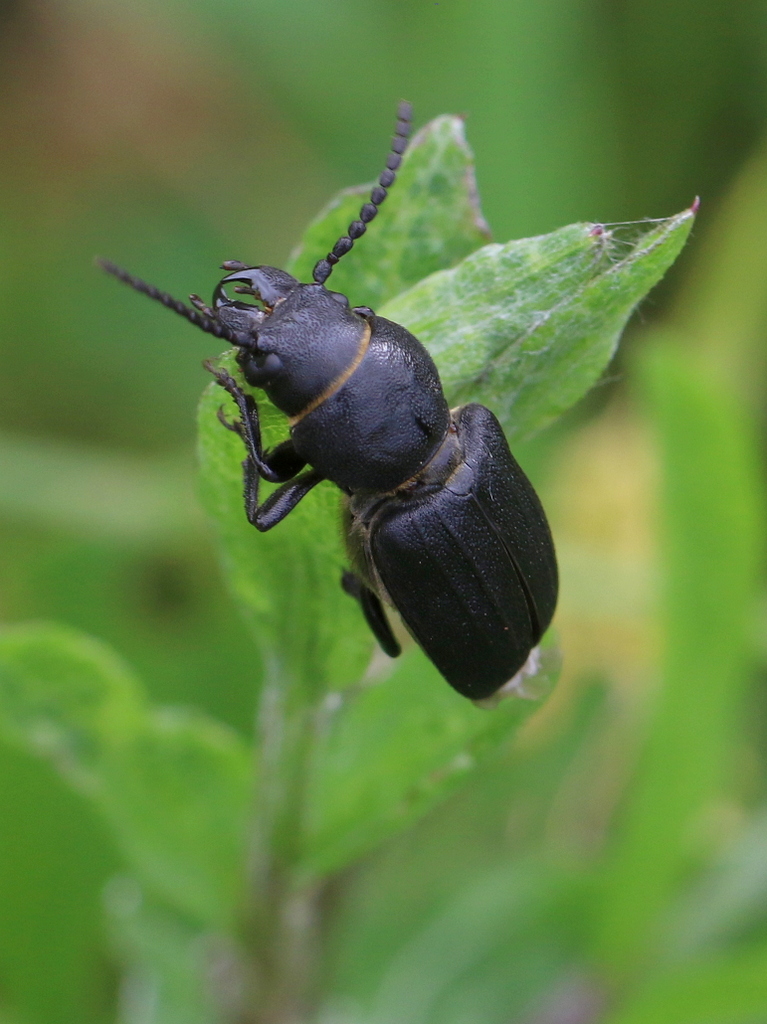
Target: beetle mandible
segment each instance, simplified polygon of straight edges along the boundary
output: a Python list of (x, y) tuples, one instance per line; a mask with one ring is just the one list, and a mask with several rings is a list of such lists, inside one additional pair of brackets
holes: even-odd
[[(289, 419), (289, 438), (268, 451), (262, 445), (257, 403), (226, 370), (204, 364), (236, 404), (240, 419), (231, 424), (220, 414), (223, 425), (235, 431), (245, 444), (244, 497), (247, 519), (261, 532), (278, 525), (315, 485), (326, 478), (345, 494), (347, 547), (352, 568), (341, 577), (344, 589), (359, 601), (364, 617), (383, 650), (393, 658), (401, 652), (383, 605), (393, 606), (416, 641), (450, 684), (469, 699), (482, 700), (496, 693), (522, 668), (552, 619), (557, 597), (557, 565), (550, 531), (537, 494), (511, 454), (501, 426), (492, 411), (476, 403), (449, 410), (434, 361), (421, 343), (402, 326), (378, 316), (369, 307), (350, 307), (347, 297), (325, 287), (333, 268), (365, 232), (394, 181), (410, 132), (411, 106), (402, 102), (386, 167), (349, 230), (314, 267), (312, 283), (301, 283), (282, 269), (230, 261), (221, 265), (228, 273), (215, 288), (211, 307), (192, 294), (192, 309), (107, 261), (99, 261), (104, 270), (181, 315), (202, 330), (233, 343), (245, 383), (264, 392)], [(282, 485), (259, 504), (259, 480)], [(260, 305), (229, 299), (225, 285), (254, 298)]]

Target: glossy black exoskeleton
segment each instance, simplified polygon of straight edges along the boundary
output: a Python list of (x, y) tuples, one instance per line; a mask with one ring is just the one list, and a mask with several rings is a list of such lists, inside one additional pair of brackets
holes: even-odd
[[(351, 308), (346, 297), (324, 287), (333, 267), (365, 231), (393, 182), (410, 130), (410, 105), (402, 103), (388, 164), (355, 222), (314, 269), (312, 283), (301, 283), (283, 270), (231, 261), (222, 266), (230, 272), (216, 287), (211, 308), (192, 295), (194, 310), (103, 260), (104, 269), (182, 315), (207, 332), (234, 343), (244, 382), (264, 391), (289, 420), (290, 438), (268, 451), (262, 446), (257, 403), (226, 370), (205, 364), (238, 405), (239, 421), (222, 423), (240, 435), (246, 448), (244, 495), (247, 519), (262, 532), (276, 526), (320, 480), (333, 481), (346, 496), (347, 541), (352, 570), (343, 574), (343, 588), (360, 602), (365, 618), (384, 651), (393, 658), (401, 652), (383, 606), (396, 608), (407, 628), (447, 681), (462, 694), (476, 701), (493, 695), (521, 669), (552, 619), (557, 597), (557, 569), (550, 531), (536, 493), (511, 454), (499, 423), (491, 411), (476, 403), (449, 410), (433, 359), (409, 331), (363, 307)], [(254, 297), (261, 305), (229, 299), (225, 287), (236, 284), (236, 290)], [(259, 504), (259, 479), (282, 485)]]

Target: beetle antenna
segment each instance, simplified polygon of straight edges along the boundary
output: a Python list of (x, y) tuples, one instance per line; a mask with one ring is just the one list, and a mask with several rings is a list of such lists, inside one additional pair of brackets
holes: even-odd
[(137, 291), (160, 303), (202, 330), (217, 337), (236, 344), (239, 336), (228, 327), (187, 306), (182, 302), (142, 280), (134, 276), (110, 261), (102, 258), (96, 258), (95, 263), (106, 272)]
[(378, 182), (371, 191), (370, 200), (361, 207), (359, 218), (350, 224), (347, 234), (340, 237), (326, 257), (315, 265), (312, 276), (315, 283), (324, 284), (341, 257), (350, 251), (355, 241), (365, 233), (368, 223), (376, 216), (379, 207), (386, 197), (389, 189), (394, 182), (404, 152), (407, 146), (411, 129), (412, 105), (408, 102), (401, 102), (398, 107), (395, 131), (385, 169), (380, 176)]

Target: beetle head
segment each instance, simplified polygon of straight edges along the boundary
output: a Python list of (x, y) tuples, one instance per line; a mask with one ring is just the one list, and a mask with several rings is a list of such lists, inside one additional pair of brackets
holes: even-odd
[[(212, 316), (234, 334), (233, 340), (238, 349), (237, 361), (247, 382), (266, 391), (278, 407), (289, 415), (297, 414), (339, 377), (355, 358), (364, 333), (364, 320), (351, 310), (346, 296), (329, 290), (317, 283), (301, 283), (285, 271), (267, 266), (252, 267), (232, 261), (223, 265), (225, 269), (236, 268), (214, 289)], [(233, 285), (236, 291), (253, 297), (259, 305), (231, 299), (226, 288)]]
[[(299, 282), (289, 274), (277, 268), (269, 267), (250, 267), (237, 261), (227, 261), (222, 268), (234, 270), (219, 282), (214, 291), (211, 313), (216, 320), (234, 333), (233, 340), (238, 349), (237, 360), (248, 383), (262, 388), (283, 370), (282, 360), (275, 353), (262, 351), (259, 347), (259, 329), (278, 304), (284, 301), (297, 286)], [(230, 299), (224, 285), (236, 283), (235, 292), (252, 296), (263, 305)]]
[[(286, 299), (299, 283), (294, 277), (281, 269), (266, 266), (250, 267), (237, 261), (229, 261), (223, 264), (223, 269), (233, 269), (231, 273), (220, 281), (214, 291), (211, 312), (218, 322), (234, 332), (233, 340), (238, 350), (236, 359), (242, 370), (246, 380), (253, 386), (264, 387), (283, 371), (283, 361), (275, 352), (263, 351), (259, 346), (259, 330), (278, 304)], [(263, 305), (230, 299), (224, 285), (236, 283), (235, 292), (252, 296)]]

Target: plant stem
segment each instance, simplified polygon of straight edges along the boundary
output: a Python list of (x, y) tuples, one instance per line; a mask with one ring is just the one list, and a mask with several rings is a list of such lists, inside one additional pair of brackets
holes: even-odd
[(314, 724), (313, 706), (300, 684), (286, 677), (285, 665), (274, 662), (267, 669), (258, 713), (256, 783), (250, 868), (251, 915), (250, 928), (250, 947), (255, 976), (254, 1004), (245, 1015), (249, 1024), (298, 1024), (306, 1019), (311, 1006), (317, 961), (317, 940), (319, 932), (319, 885), (296, 890), (292, 868), (298, 855), (305, 808), (305, 793)]

